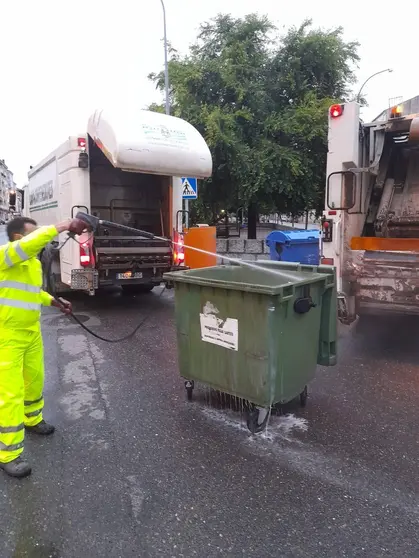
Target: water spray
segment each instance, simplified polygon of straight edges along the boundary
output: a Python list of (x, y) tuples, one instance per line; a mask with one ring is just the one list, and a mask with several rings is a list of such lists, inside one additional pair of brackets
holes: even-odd
[(142, 230), (100, 219), (99, 218), (82, 212), (78, 212), (75, 218), (84, 222), (93, 234), (99, 226), (104, 226), (129, 232), (137, 236), (153, 240), (160, 240), (174, 246), (182, 247), (207, 255), (213, 256), (232, 263), (238, 265), (251, 268), (255, 270), (282, 276), (285, 274), (290, 277), (290, 282), (300, 279), (290, 272), (278, 272), (278, 271), (249, 262), (235, 258), (233, 258), (191, 246), (163, 237), (158, 236)]
[[(222, 255), (195, 247), (186, 245), (168, 238), (158, 236), (146, 231), (105, 220), (100, 219), (95, 216), (81, 212), (78, 212), (75, 217), (85, 223), (88, 232), (94, 234), (100, 225), (121, 230), (128, 232), (136, 236), (152, 240), (160, 240), (174, 246), (183, 247), (207, 255), (214, 256), (234, 264), (276, 275), (287, 276), (290, 283), (298, 278), (290, 272), (279, 272), (270, 268)], [(120, 338), (114, 339), (106, 338), (96, 333), (89, 328), (71, 312), (68, 316), (72, 319), (86, 331), (98, 339), (110, 343), (117, 343), (126, 341), (132, 338), (137, 332), (146, 322), (152, 313), (147, 314), (139, 324), (128, 334)], [(62, 304), (59, 298), (57, 298), (54, 288), (50, 280), (50, 275), (53, 258), (49, 257), (46, 273), (49, 292), (59, 304)], [(57, 250), (61, 250), (70, 239), (78, 243), (74, 233), (69, 233), (67, 238)], [(167, 289), (164, 287), (159, 295), (160, 298)]]

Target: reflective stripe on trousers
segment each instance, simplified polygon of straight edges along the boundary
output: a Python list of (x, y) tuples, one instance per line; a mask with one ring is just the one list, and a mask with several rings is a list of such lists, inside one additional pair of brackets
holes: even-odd
[[(42, 396), (35, 400), (31, 401), (25, 400), (24, 403), (25, 407), (28, 406), (41, 402), (43, 399), (43, 394)], [(1, 433), (1, 429), (0, 427), (0, 431)]]
[(8, 433), (19, 432), (19, 431), (24, 429), (24, 423), (22, 423), (17, 426), (11, 426), (1, 427), (0, 425), (0, 433)]
[(0, 335), (0, 461), (4, 463), (9, 462), (17, 458), (23, 450), (24, 440), (24, 426), (36, 426), (43, 418), (44, 399), (42, 395), (44, 380), (43, 348), (41, 332), (30, 330), (11, 330), (1, 329)]
[[(15, 426), (0, 426), (0, 432), (1, 436), (0, 445), (0, 461), (2, 461), (2, 452), (14, 452), (23, 449), (24, 443), (24, 424), (20, 423), (19, 425)], [(17, 441), (18, 438), (21, 441)]]
[(31, 417), (35, 417), (41, 414), (42, 413), (42, 409), (40, 409), (30, 412), (26, 412), (25, 410), (25, 417), (29, 418)]

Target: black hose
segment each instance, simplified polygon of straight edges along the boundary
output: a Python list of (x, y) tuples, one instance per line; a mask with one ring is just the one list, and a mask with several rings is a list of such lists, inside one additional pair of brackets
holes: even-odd
[[(117, 343), (125, 341), (133, 337), (146, 321), (147, 321), (151, 314), (151, 312), (146, 315), (143, 319), (130, 333), (123, 337), (115, 339), (111, 339), (103, 337), (98, 334), (94, 332), (90, 329), (84, 324), (71, 312), (71, 313), (67, 315), (71, 318), (86, 331), (96, 338), (103, 341), (110, 343)], [(166, 285), (162, 290), (158, 297), (159, 298), (162, 296), (166, 289)]]
[[(134, 336), (138, 331), (146, 322), (151, 315), (150, 311), (130, 333), (120, 338), (114, 339), (106, 338), (94, 332), (84, 324), (71, 312), (66, 315), (71, 319), (71, 318), (87, 332), (99, 340), (109, 343), (118, 343), (126, 341)], [(46, 248), (44, 254), (47, 252), (46, 258), (45, 275), (47, 291), (54, 299), (58, 304), (62, 305), (56, 293), (55, 285), (51, 280), (51, 273), (54, 256), (58, 253), (69, 239), (70, 237), (58, 248), (50, 247), (51, 248)], [(165, 285), (158, 297), (159, 299), (166, 290), (166, 286)], [(73, 240), (77, 241), (73, 237)]]

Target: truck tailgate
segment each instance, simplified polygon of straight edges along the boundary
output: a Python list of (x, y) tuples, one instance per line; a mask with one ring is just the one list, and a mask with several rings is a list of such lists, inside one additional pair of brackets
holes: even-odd
[(382, 309), (383, 310), (399, 311), (405, 313), (419, 313), (419, 252), (401, 252), (365, 251), (362, 258), (358, 258), (358, 263), (353, 269), (356, 276), (355, 280), (358, 302), (363, 311)]
[(151, 240), (128, 236), (97, 236), (95, 239), (95, 248), (97, 256), (97, 266), (99, 270), (104, 269), (125, 269), (133, 266), (138, 269), (144, 268), (157, 267), (167, 268), (171, 266), (172, 258), (172, 251), (171, 244), (169, 239), (165, 240), (155, 239)]

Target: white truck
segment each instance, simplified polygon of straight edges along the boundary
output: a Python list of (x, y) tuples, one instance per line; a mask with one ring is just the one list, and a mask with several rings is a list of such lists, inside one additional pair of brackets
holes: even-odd
[(128, 118), (114, 117), (103, 111), (96, 111), (89, 119), (86, 132), (70, 137), (46, 158), (30, 170), (28, 183), (24, 190), (24, 215), (34, 218), (41, 225), (50, 224), (74, 216), (79, 211), (92, 214), (100, 219), (147, 231), (164, 239), (147, 239), (103, 225), (94, 234), (86, 233), (75, 242), (70, 239), (60, 250), (56, 249), (66, 239), (65, 235), (46, 248), (41, 256), (46, 282), (57, 293), (78, 289), (94, 295), (97, 289), (105, 286), (118, 285), (129, 291), (149, 291), (162, 281), (163, 274), (185, 264), (182, 243), (182, 196), (181, 177), (207, 178), (212, 174), (212, 159), (208, 146), (199, 132), (190, 124), (178, 118), (148, 111), (139, 111)]
[(370, 313), (376, 314), (386, 312), (419, 314), (419, 96), (382, 112), (373, 122), (363, 123), (360, 119), (360, 105), (354, 102), (331, 106), (329, 113), (329, 127), (325, 210), (322, 217), (321, 263), (337, 266), (339, 296), (338, 313), (340, 320), (345, 323), (351, 323), (360, 315)]

